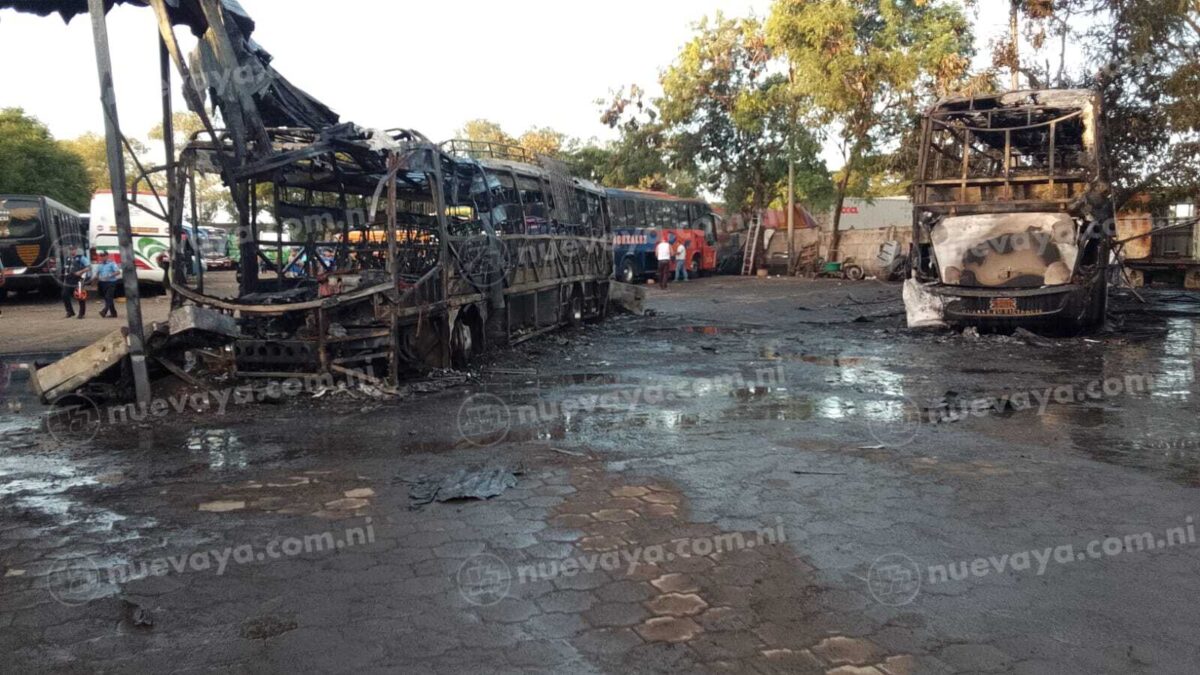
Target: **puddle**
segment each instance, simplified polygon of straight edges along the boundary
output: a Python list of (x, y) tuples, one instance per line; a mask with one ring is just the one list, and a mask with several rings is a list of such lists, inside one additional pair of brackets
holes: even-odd
[(70, 525), (73, 536), (83, 532), (111, 532), (116, 524), (128, 518), (106, 508), (98, 507), (74, 494), (77, 490), (103, 485), (101, 478), (111, 479), (111, 470), (108, 476), (96, 475), (81, 468), (77, 463), (62, 457), (7, 454), (0, 457), (0, 507), (24, 510), (23, 519), (40, 522), (52, 529)]
[(879, 359), (872, 357), (845, 356), (831, 357), (812, 355), (800, 355), (799, 360), (806, 363), (817, 365), (830, 366), (839, 368), (846, 367), (857, 367), (873, 363), (877, 363)]
[(682, 326), (677, 329), (689, 333), (708, 335), (731, 334), (745, 333), (748, 329), (717, 326), (711, 325), (706, 325), (702, 326)]
[[(851, 399), (837, 395), (819, 396), (794, 396), (787, 394), (787, 390), (774, 390), (764, 392), (760, 395), (752, 395), (738, 398), (738, 404), (724, 412), (722, 418), (729, 420), (755, 420), (800, 421), (816, 419), (841, 421), (863, 413), (866, 409)], [(881, 416), (886, 417), (886, 411), (877, 411)]]
[(186, 447), (190, 453), (196, 453), (202, 455), (207, 461), (209, 468), (214, 469), (245, 469), (249, 464), (249, 459), (246, 448), (235, 431), (227, 429), (193, 429), (187, 438)]
[(1097, 438), (1085, 444), (1076, 443), (1076, 448), (1096, 459), (1103, 462), (1158, 474), (1180, 483), (1193, 487), (1200, 487), (1200, 440), (1190, 440), (1181, 447), (1181, 441), (1171, 440), (1119, 439)]
[(539, 386), (544, 385), (607, 385), (632, 383), (638, 381), (633, 378), (610, 373), (576, 373), (569, 374), (532, 377), (531, 382), (536, 382)]
[(36, 368), (35, 363), (44, 364), (60, 358), (63, 354), (47, 354), (43, 355), (24, 355), (0, 356), (0, 434), (38, 425), (37, 415), (43, 407), (29, 388), (29, 377)]

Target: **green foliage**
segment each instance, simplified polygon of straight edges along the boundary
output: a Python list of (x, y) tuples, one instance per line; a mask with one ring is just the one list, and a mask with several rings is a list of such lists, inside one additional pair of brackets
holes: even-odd
[[(172, 115), (173, 139), (177, 150), (182, 149), (196, 134), (205, 130), (201, 117), (192, 112), (186, 112), (177, 112)], [(161, 122), (152, 127), (147, 134), (148, 139), (158, 141), (164, 140), (164, 130)]]
[(516, 143), (533, 154), (557, 158), (561, 155), (568, 140), (566, 135), (549, 127), (534, 127), (525, 132)]
[(517, 139), (506, 133), (499, 124), (485, 119), (469, 120), (458, 133), (459, 137), (471, 141), (496, 143), (508, 145), (518, 145)]
[(797, 198), (801, 201), (821, 201), (831, 190), (827, 171), (819, 156), (820, 148), (816, 137), (799, 123), (796, 107), (787, 95), (786, 77), (772, 72), (773, 54), (767, 46), (761, 22), (754, 18), (728, 19), (719, 13), (712, 19), (703, 19), (696, 27), (696, 33), (661, 79), (664, 95), (658, 102), (671, 164), (695, 175), (706, 190), (723, 195), (727, 208), (734, 211), (763, 209), (785, 190), (789, 155), (797, 161)]
[(82, 158), (54, 139), (47, 128), (35, 118), (28, 116), (19, 108), (0, 109), (0, 193), (12, 193), (48, 196), (74, 209), (86, 212), (90, 203), (91, 192), (88, 171)]
[(870, 171), (880, 155), (906, 152), (895, 144), (910, 129), (918, 110), (934, 99), (971, 83), (967, 76), (972, 48), (972, 32), (960, 5), (937, 0), (776, 0), (766, 26), (767, 44), (786, 58), (789, 65), (789, 96), (818, 123), (837, 130), (845, 162), (836, 188), (834, 225), (840, 220), (840, 205), (859, 172)]
[[(112, 187), (108, 167), (106, 139), (104, 135), (93, 132), (87, 132), (76, 138), (61, 142), (64, 146), (83, 160), (89, 179), (89, 192), (93, 193), (98, 190), (107, 190)], [(126, 186), (132, 189), (138, 175), (137, 166), (126, 149), (123, 154), (125, 165)], [(144, 158), (149, 151), (148, 147), (136, 138), (127, 138), (129, 145), (142, 160), (144, 166), (161, 164), (161, 160), (156, 162)], [(161, 176), (155, 176), (155, 188), (165, 189)], [(143, 180), (139, 189), (146, 190), (146, 184)]]
[(1077, 84), (1097, 88), (1102, 94), (1106, 123), (1106, 141), (1118, 204), (1144, 191), (1166, 201), (1200, 197), (1200, 65), (1200, 0), (1080, 0), (1096, 11), (1096, 24), (1080, 41), (1087, 45), (1095, 75), (1085, 74)]
[(569, 167), (572, 174), (580, 178), (595, 182), (602, 183), (614, 160), (614, 152), (608, 147), (589, 143), (566, 152), (562, 157)]
[(87, 132), (74, 139), (62, 141), (62, 145), (81, 159), (87, 172), (89, 193), (93, 193), (99, 189), (107, 189), (111, 186), (108, 170), (106, 141), (103, 135), (92, 132)]
[[(1018, 12), (1023, 40), (1019, 69), (1031, 86), (1083, 87), (1097, 89), (1102, 95), (1111, 175), (1119, 202), (1146, 191), (1167, 201), (1200, 193), (1200, 85), (1200, 0), (1012, 0)], [(993, 46), (995, 64), (1005, 68), (1013, 66), (1016, 54), (1006, 38)], [(1081, 64), (1074, 71), (1067, 67), (1068, 55)]]

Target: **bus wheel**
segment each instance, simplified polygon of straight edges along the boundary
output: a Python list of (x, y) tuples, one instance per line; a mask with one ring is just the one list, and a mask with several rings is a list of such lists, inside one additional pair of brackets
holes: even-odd
[(631, 284), (635, 282), (637, 277), (635, 265), (633, 258), (628, 257), (623, 260), (620, 277), (621, 281), (628, 284)]
[(451, 351), (453, 364), (456, 368), (465, 369), (471, 360), (474, 349), (474, 338), (472, 329), (465, 317), (460, 315), (455, 322), (451, 338)]
[(692, 258), (690, 268), (688, 272), (690, 278), (697, 279), (704, 275), (701, 268), (701, 257), (697, 255)]
[(451, 331), (450, 341), (452, 366), (461, 369), (467, 369), (472, 361), (482, 352), (486, 344), (485, 340), (483, 320), (479, 309), (473, 306), (460, 312)]
[(584, 315), (582, 291), (578, 288), (573, 291), (568, 308), (568, 321), (572, 328), (580, 328), (583, 324)]

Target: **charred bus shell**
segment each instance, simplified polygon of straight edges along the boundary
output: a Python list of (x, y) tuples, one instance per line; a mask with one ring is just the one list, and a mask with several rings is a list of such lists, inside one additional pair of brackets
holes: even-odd
[(1107, 299), (1106, 270), (1111, 244), (1113, 217), (1105, 166), (1099, 96), (1088, 90), (1044, 90), (941, 100), (924, 116), (919, 164), (914, 189), (914, 232), (913, 273), (904, 292), (911, 326), (944, 323), (1003, 329), (1026, 325), (1073, 331), (1097, 325), (1104, 320)]

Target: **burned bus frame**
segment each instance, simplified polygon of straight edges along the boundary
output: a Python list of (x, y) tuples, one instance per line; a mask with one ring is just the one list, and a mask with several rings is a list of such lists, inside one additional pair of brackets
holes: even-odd
[[(273, 377), (318, 372), (379, 371), (384, 364), (392, 384), (410, 370), (464, 365), (487, 344), (518, 342), (567, 324), (576, 324), (605, 315), (612, 262), (603, 190), (514, 149), (481, 151), (456, 141), (438, 146), (412, 130), (374, 132), (346, 124), (317, 131), (294, 129), (268, 129), (276, 150), (274, 158), (241, 174), (253, 203), (260, 184), (272, 185), (278, 224), (274, 240), (259, 238), (258, 205), (252, 203), (248, 240), (242, 240), (244, 294), (234, 302), (210, 297), (175, 282), (172, 291), (189, 302), (238, 316), (246, 336), (232, 345), (239, 375)], [(198, 138), (183, 151), (181, 171), (185, 181), (214, 168), (212, 158), (231, 142), (221, 133), (218, 141)], [(256, 278), (247, 285), (247, 252), (252, 260), (273, 262), (274, 278)], [(293, 236), (286, 252), (281, 235), (287, 225)], [(357, 285), (348, 291), (339, 287), (347, 278)], [(263, 254), (275, 247), (274, 260)]]
[[(548, 187), (545, 214), (527, 214), (521, 191), (515, 191), (516, 208), (500, 207), (521, 217), (511, 232), (500, 232), (491, 223), (496, 208), (490, 188), (474, 194), (470, 184), (490, 185), (483, 161), (455, 156), (412, 131), (367, 131), (349, 123), (273, 69), (271, 55), (251, 38), (256, 24), (236, 0), (0, 0), (0, 6), (45, 16), (55, 12), (68, 21), (84, 12), (91, 15), (107, 128), (108, 156), (123, 251), (131, 248), (121, 147), (131, 149), (118, 124), (105, 14), (115, 5), (150, 6), (158, 24), (165, 165), (150, 172), (139, 165), (139, 181), (160, 170), (165, 174), (166, 195), (154, 192), (171, 232), (170, 283), (173, 309), (189, 303), (235, 316), (242, 336), (233, 346), (239, 373), (261, 375), (345, 371), (355, 364), (386, 361), (391, 383), (408, 367), (448, 366), (466, 359), (489, 339), (519, 340), (605, 312), (612, 259), (602, 189), (571, 178), (550, 162), (513, 161), (512, 172)], [(189, 190), (194, 197), (197, 174), (216, 173), (231, 193), (241, 256), (238, 298), (216, 298), (186, 286), (183, 217)], [(277, 209), (292, 208), (304, 224), (314, 217), (320, 231), (341, 230), (331, 239), (337, 254), (322, 273), (317, 269), (316, 236), (305, 237), (303, 258), (294, 260), (318, 279), (287, 277), (282, 256), (282, 236), (276, 236), (276, 279), (260, 279), (259, 184), (271, 183)], [(149, 388), (135, 274), (126, 269), (130, 324), (128, 345), (139, 402), (149, 402)], [(177, 157), (173, 140), (172, 65), (180, 78), (184, 100), (204, 128)], [(330, 204), (312, 198), (315, 193), (342, 210), (369, 211), (370, 230), (384, 230), (381, 238), (366, 232), (354, 243), (346, 223), (325, 227)], [(329, 290), (334, 272), (355, 271), (356, 288)], [(196, 51), (185, 55), (176, 28), (188, 29), (197, 39)], [(574, 219), (570, 196), (580, 196), (590, 217)], [(215, 127), (216, 110), (226, 128)]]
[(918, 171), (914, 186), (913, 278), (918, 294), (932, 298), (949, 324), (1004, 328), (1025, 325), (1044, 325), (1072, 330), (1096, 325), (1104, 319), (1107, 295), (1106, 271), (1111, 245), (1113, 214), (1106, 168), (1099, 97), (1088, 90), (1041, 90), (941, 100), (923, 117)]

